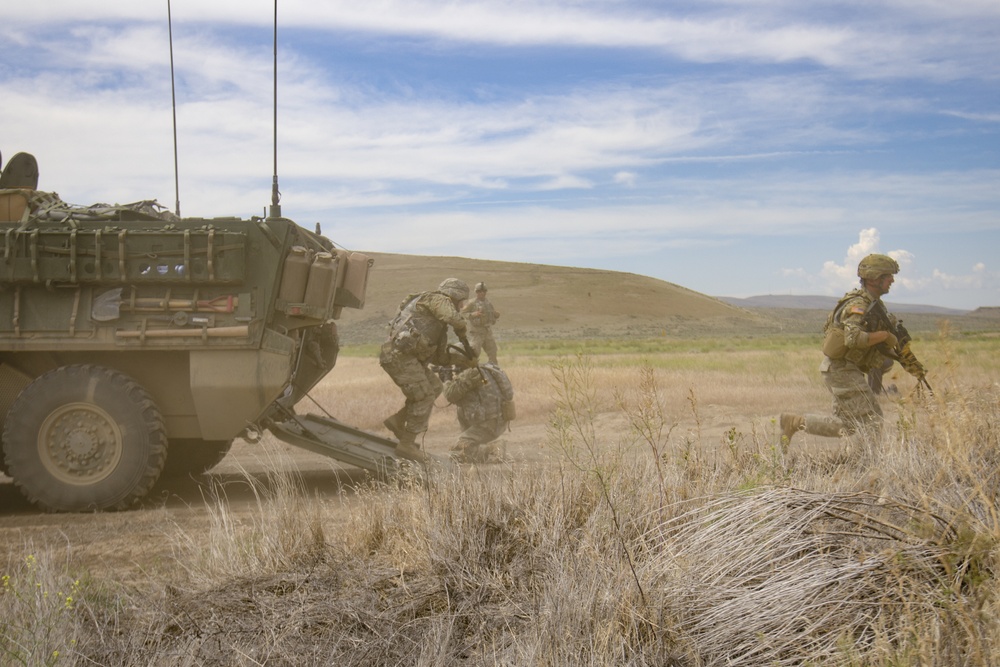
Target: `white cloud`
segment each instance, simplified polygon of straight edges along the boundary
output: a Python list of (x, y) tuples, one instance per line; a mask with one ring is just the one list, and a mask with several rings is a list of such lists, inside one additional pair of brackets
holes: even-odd
[(946, 289), (952, 290), (957, 289), (983, 289), (991, 286), (995, 289), (1000, 281), (1000, 274), (994, 271), (988, 271), (984, 263), (977, 263), (971, 267), (970, 273), (963, 275), (951, 275), (934, 268), (931, 279)]
[[(970, 243), (962, 264), (913, 251), (915, 239), (939, 235), (992, 240), (1000, 230), (997, 161), (989, 151), (998, 117), (982, 95), (1000, 76), (995, 39), (1000, 3), (884, 0), (808, 3), (785, 0), (722, 0), (694, 3), (515, 0), (454, 3), (392, 0), (316, 3), (282, 0), (278, 155), (285, 214), (307, 220), (357, 220), (346, 226), (353, 247), (462, 254), (471, 246), (542, 261), (615, 258), (629, 267), (634, 259), (664, 257), (677, 248), (712, 254), (703, 264), (729, 269), (734, 247), (747, 244), (762, 254), (753, 269), (785, 280), (779, 287), (839, 294), (855, 285), (857, 261), (887, 238), (904, 268), (894, 295), (977, 289), (997, 298), (997, 277), (985, 265), (967, 272), (963, 266), (991, 259), (989, 243)], [(6, 131), (4, 154), (27, 149), (40, 159), (43, 184), (72, 201), (174, 199), (165, 7), (148, 3), (46, 1), (6, 7), (0, 42), (10, 44), (0, 76), (0, 124)], [(182, 202), (186, 215), (259, 214), (271, 197), (271, 0), (173, 1)], [(805, 267), (779, 271), (790, 255), (759, 246), (791, 244), (817, 236), (840, 239), (859, 235), (840, 258), (812, 256)], [(467, 59), (481, 69), (452, 85), (445, 76), (420, 78), (440, 63)], [(530, 57), (538, 72), (494, 71), (506, 58), (523, 68)], [(317, 44), (357, 45), (359, 59)], [(977, 151), (962, 150), (960, 141), (974, 133)], [(948, 88), (935, 82), (958, 76)]]
[(916, 272), (917, 263), (915, 254), (905, 249), (885, 251), (880, 249), (881, 235), (876, 227), (861, 229), (858, 235), (858, 242), (848, 246), (842, 262), (827, 259), (816, 274), (803, 269), (783, 269), (780, 274), (787, 279), (796, 281), (801, 289), (795, 290), (800, 294), (815, 290), (828, 295), (838, 295), (858, 286), (857, 266), (864, 257), (873, 253), (885, 254), (896, 260), (901, 267), (893, 286), (891, 298), (910, 299), (921, 294), (973, 289), (995, 293), (1000, 285), (1000, 275), (987, 269), (985, 263), (979, 262), (972, 266), (969, 273), (961, 275), (951, 275), (935, 268), (926, 275)]
[(613, 181), (618, 184), (631, 188), (635, 187), (638, 177), (635, 172), (627, 171), (619, 171), (613, 175)]
[[(508, 0), (486, 0), (457, 3), (434, 0), (332, 0), (321, 3), (287, 0), (279, 6), (279, 24), (287, 29), (298, 27), (335, 33), (354, 32), (506, 46), (531, 45), (650, 49), (696, 63), (747, 62), (785, 63), (802, 60), (851, 72), (860, 77), (914, 75), (951, 78), (968, 76), (994, 78), (998, 65), (983, 57), (993, 48), (997, 15), (996, 2), (893, 1), (857, 3), (846, 13), (821, 4), (757, 2), (722, 2), (680, 6), (665, 3)], [(166, 24), (166, 8), (150, 3), (90, 2), (83, 4), (73, 0), (48, 0), (43, 3), (18, 3), (5, 9), (5, 23), (12, 26), (36, 23), (68, 23), (130, 20)], [(177, 26), (221, 24), (268, 27), (273, 19), (273, 2), (214, 1), (210, 3), (174, 0), (173, 19)]]

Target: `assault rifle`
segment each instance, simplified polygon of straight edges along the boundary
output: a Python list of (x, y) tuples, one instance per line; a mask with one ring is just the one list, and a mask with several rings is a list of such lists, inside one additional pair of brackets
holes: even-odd
[(458, 336), (462, 346), (461, 352), (469, 359), (473, 359), (476, 355), (474, 354), (473, 349), (466, 335), (463, 334)]
[(449, 382), (454, 378), (458, 370), (456, 366), (450, 365), (452, 366), (434, 365), (429, 365), (430, 370), (438, 376), (442, 382)]
[(875, 299), (866, 309), (861, 325), (866, 332), (885, 330), (893, 334), (897, 340), (896, 348), (891, 348), (884, 342), (876, 346), (879, 351), (886, 356), (900, 363), (904, 369), (918, 380), (918, 386), (926, 387), (929, 393), (934, 394), (926, 378), (926, 370), (913, 353), (910, 347), (912, 337), (904, 326), (901, 320), (894, 324), (880, 299)]

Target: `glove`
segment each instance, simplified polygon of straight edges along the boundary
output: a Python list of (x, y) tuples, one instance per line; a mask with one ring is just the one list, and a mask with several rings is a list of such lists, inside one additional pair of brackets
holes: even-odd
[(887, 337), (884, 342), (890, 349), (896, 349), (898, 344), (898, 340), (896, 336), (891, 332), (887, 332)]
[(463, 336), (460, 337), (460, 341), (464, 349), (465, 356), (469, 359), (473, 359), (477, 356), (474, 352), (472, 347), (467, 337)]
[(911, 351), (909, 344), (905, 344), (900, 354), (900, 362), (905, 370), (914, 377), (921, 378), (926, 375), (926, 370)]

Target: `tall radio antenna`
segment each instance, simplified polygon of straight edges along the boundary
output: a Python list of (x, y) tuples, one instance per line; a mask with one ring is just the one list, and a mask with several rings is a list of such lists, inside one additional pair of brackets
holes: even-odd
[(167, 0), (168, 18), (168, 27), (170, 58), (173, 125), (174, 161), (175, 177), (175, 213), (180, 218), (179, 181), (178, 156), (177, 121), (176, 106), (176, 102), (172, 32), (171, 3)]
[(274, 218), (281, 218), (280, 195), (278, 180), (277, 147), (277, 65), (278, 61), (277, 36), (278, 4), (278, 0), (274, 0), (274, 26), (273, 49), (274, 53), (273, 76), (273, 150), (274, 161), (271, 203), (269, 217)]

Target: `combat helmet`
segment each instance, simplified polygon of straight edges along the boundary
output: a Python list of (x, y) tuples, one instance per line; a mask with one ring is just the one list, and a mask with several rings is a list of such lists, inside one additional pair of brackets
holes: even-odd
[(475, 284), (474, 290), (477, 292), (481, 292), (479, 291), (486, 292), (487, 288), (484, 282), (479, 282)]
[(899, 266), (896, 260), (884, 254), (870, 254), (861, 260), (858, 266), (857, 274), (860, 278), (868, 280), (874, 280), (886, 274), (895, 274), (899, 272)]
[(476, 367), (479, 361), (479, 351), (474, 348), (471, 351), (471, 356), (466, 353), (465, 349), (454, 344), (450, 344), (446, 347), (449, 353), (449, 365), (456, 367), (460, 370)]
[(448, 278), (440, 284), (437, 291), (442, 292), (454, 300), (463, 301), (469, 297), (469, 289), (467, 284), (463, 281), (456, 278)]

